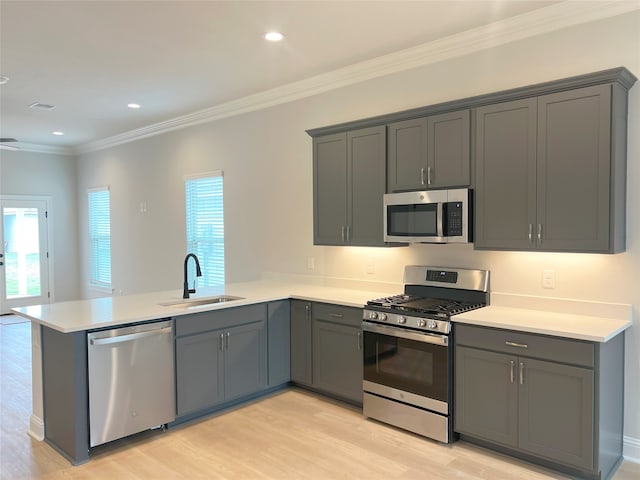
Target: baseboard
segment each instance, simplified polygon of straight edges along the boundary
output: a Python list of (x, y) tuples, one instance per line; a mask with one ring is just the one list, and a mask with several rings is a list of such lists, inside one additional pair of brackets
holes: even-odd
[(628, 461), (636, 463), (640, 463), (640, 439), (624, 436), (623, 441), (623, 455), (626, 461)]
[(36, 440), (40, 441), (44, 441), (44, 424), (43, 420), (38, 417), (34, 415), (31, 415), (29, 429), (28, 434)]

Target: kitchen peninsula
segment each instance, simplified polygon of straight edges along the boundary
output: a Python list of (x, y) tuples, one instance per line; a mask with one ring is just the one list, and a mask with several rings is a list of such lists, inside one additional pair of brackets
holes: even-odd
[[(41, 326), (41, 344), (43, 360), (42, 380), (33, 378), (44, 386), (44, 411), (45, 440), (75, 464), (86, 462), (90, 458), (87, 392), (87, 332), (164, 319), (172, 319), (176, 357), (195, 338), (210, 339), (214, 351), (218, 350), (221, 333), (231, 332), (232, 345), (236, 326), (230, 319), (245, 317), (240, 326), (254, 325), (259, 341), (254, 363), (255, 375), (242, 376), (256, 379), (246, 390), (246, 385), (227, 385), (227, 393), (203, 406), (192, 395), (192, 387), (180, 392), (183, 380), (194, 385), (200, 384), (183, 376), (193, 371), (190, 364), (181, 370), (180, 359), (176, 359), (177, 423), (188, 421), (222, 408), (226, 408), (287, 386), (290, 382), (305, 385), (294, 378), (294, 327), (306, 319), (295, 315), (294, 305), (322, 306), (318, 311), (335, 308), (335, 322), (358, 317), (367, 300), (395, 292), (401, 287), (390, 284), (368, 285), (362, 290), (297, 282), (260, 281), (227, 285), (220, 289), (200, 289), (187, 305), (178, 291), (112, 297), (19, 308), (14, 312)], [(592, 345), (622, 343), (624, 330), (631, 326), (631, 306), (499, 294), (493, 292), (491, 306), (451, 318), (458, 325), (468, 324), (493, 329), (498, 328), (588, 342)], [(54, 385), (49, 389), (62, 394), (64, 399), (50, 406), (47, 391), (47, 383)], [(206, 299), (222, 296), (240, 299), (216, 303), (201, 303)], [(339, 393), (333, 396), (357, 404), (358, 400)], [(225, 367), (222, 382), (228, 381), (233, 372)], [(544, 317), (553, 318), (553, 322), (543, 322)], [(56, 346), (57, 351), (51, 352), (50, 346)], [(334, 393), (320, 388), (321, 393)]]

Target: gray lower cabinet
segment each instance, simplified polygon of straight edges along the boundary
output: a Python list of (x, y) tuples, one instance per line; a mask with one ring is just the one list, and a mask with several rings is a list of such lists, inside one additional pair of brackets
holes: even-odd
[(312, 327), (311, 310), (312, 306), (311, 302), (296, 300), (291, 300), (291, 322), (290, 326), (291, 346), (291, 380), (296, 383), (307, 386), (311, 386), (313, 382), (312, 349)]
[(314, 303), (313, 312), (313, 386), (318, 389), (348, 400), (361, 404), (362, 397), (363, 364), (362, 341), (362, 309), (318, 303)]
[(475, 108), (475, 146), (476, 160), (475, 249), (501, 249), (616, 253), (625, 249), (626, 141), (627, 91), (617, 83), (608, 83)]
[(314, 245), (325, 245), (383, 246), (383, 210), (382, 197), (385, 191), (385, 173), (386, 143), (385, 126), (375, 127), (313, 138), (314, 198)]
[(290, 302), (287, 300), (283, 300), (269, 303), (267, 308), (268, 316), (268, 386), (271, 387), (287, 383), (291, 380), (290, 357)]
[(267, 336), (265, 330), (267, 304), (259, 304), (250, 306), (198, 313), (176, 319), (176, 399), (177, 417), (193, 414), (210, 409), (224, 402), (235, 400), (263, 390), (267, 384)]
[(291, 300), (291, 377), (293, 382), (329, 395), (358, 404), (362, 404), (362, 333), (361, 329), (362, 309), (322, 303)]
[(454, 429), (465, 438), (506, 451), (586, 478), (607, 478), (622, 458), (623, 377), (624, 334), (604, 344), (600, 344), (496, 329), (462, 325), (455, 325), (455, 382)]
[(434, 188), (465, 186), (470, 185), (470, 118), (469, 109), (451, 112), (392, 123), (388, 125), (387, 186), (387, 192), (393, 192)]

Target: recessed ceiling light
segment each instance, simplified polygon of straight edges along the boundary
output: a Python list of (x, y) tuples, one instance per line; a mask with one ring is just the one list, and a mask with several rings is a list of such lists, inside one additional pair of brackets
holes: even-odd
[(59, 131), (55, 131), (51, 133), (54, 135), (59, 136), (65, 135), (64, 134), (64, 132)]
[(132, 109), (138, 109), (142, 107), (138, 104), (134, 103), (129, 103), (127, 106)]
[(269, 41), (272, 42), (277, 42), (282, 41), (284, 37), (282, 33), (274, 31), (265, 34), (264, 38)]
[(5, 84), (9, 81), (9, 77), (4, 76), (0, 75), (0, 85)]
[(39, 102), (36, 102), (29, 105), (29, 108), (40, 109), (47, 110), (51, 110), (55, 108), (55, 106), (53, 105), (43, 103)]

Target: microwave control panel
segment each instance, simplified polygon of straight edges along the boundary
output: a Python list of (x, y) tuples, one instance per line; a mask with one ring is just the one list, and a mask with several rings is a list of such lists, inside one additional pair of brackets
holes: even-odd
[(443, 205), (443, 213), (446, 219), (445, 225), (443, 225), (443, 232), (444, 236), (461, 236), (463, 233), (463, 208), (462, 202), (448, 202)]

